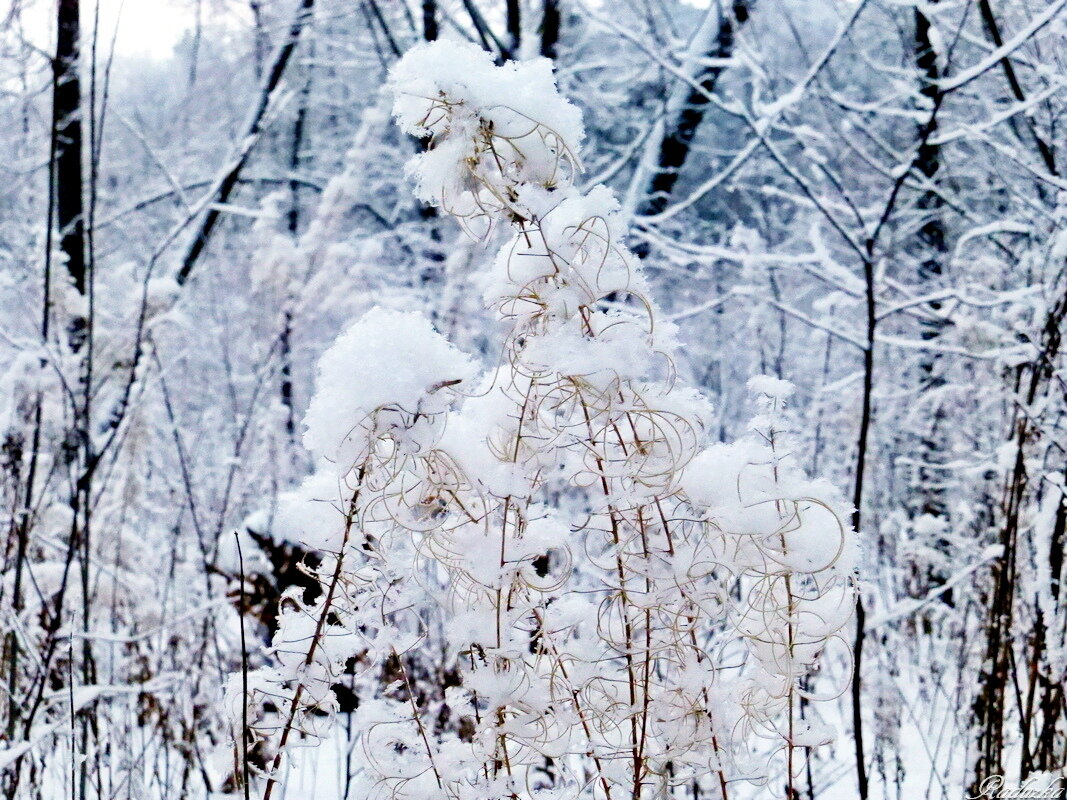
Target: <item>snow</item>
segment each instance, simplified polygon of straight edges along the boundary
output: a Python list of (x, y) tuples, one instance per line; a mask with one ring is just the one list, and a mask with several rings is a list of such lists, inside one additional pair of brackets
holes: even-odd
[[(502, 4), (440, 6), (441, 41), (415, 47), (385, 80), (389, 55), (375, 19), (316, 10), (314, 49), (302, 41), (265, 118), (272, 135), (243, 138), (239, 205), (198, 200), (239, 125), (253, 70), (249, 37), (222, 41), (209, 24), (194, 49), (148, 75), (114, 75), (100, 148), (92, 302), (69, 286), (60, 245), (45, 283), (46, 193), (28, 191), (50, 120), (26, 113), (8, 135), (0, 289), (8, 315), (0, 332), (0, 469), (12, 549), (0, 582), (13, 699), (42, 702), (0, 749), (0, 767), (25, 755), (20, 796), (72, 797), (71, 766), (89, 765), (103, 795), (234, 797), (237, 729), (246, 712), (269, 762), (289, 711), (295, 718), (274, 797), (585, 799), (634, 795), (632, 721), (639, 724), (648, 795), (718, 797), (721, 773), (734, 800), (782, 795), (787, 748), (799, 748), (797, 795), (829, 799), (856, 796), (850, 732), (851, 620), (860, 573), (866, 612), (860, 711), (868, 738), (872, 797), (959, 797), (971, 767), (992, 581), (1012, 577), (1011, 625), (997, 644), (1030, 654), (1008, 669), (1002, 759), (1017, 772), (1021, 757), (1014, 691), (1034, 694), (1033, 731), (1051, 723), (1043, 695), (1067, 663), (1058, 579), (1064, 464), (1063, 347), (1054, 353), (1067, 244), (1064, 182), (1046, 170), (1038, 145), (1057, 141), (1047, 107), (1064, 89), (1053, 53), (1064, 11), (1006, 8), (997, 51), (967, 4), (925, 4), (944, 87), (962, 81), (938, 112), (940, 169), (893, 188), (900, 164), (930, 109), (914, 47), (907, 4), (870, 3), (754, 6), (716, 60), (721, 10), (698, 0), (665, 4), (566, 4), (558, 65), (537, 58), (539, 4), (522, 5), (522, 62), (501, 66), (461, 37), (478, 6), (507, 47)], [(680, 113), (702, 64), (724, 67), (662, 214), (629, 223), (661, 161), (666, 117)], [(215, 228), (190, 283), (166, 278), (175, 243), (207, 208), (236, 212)], [(872, 381), (864, 388), (864, 238), (871, 235), (877, 332)], [(47, 59), (23, 59), (12, 38), (10, 108), (48, 81)], [(855, 475), (863, 389), (873, 402), (863, 476)], [(70, 353), (67, 324), (92, 311), (90, 345)], [(1026, 99), (1017, 103), (999, 73), (1011, 63)], [(851, 531), (849, 493), (859, 490), (864, 531)], [(339, 715), (340, 683), (360, 700), (354, 713)], [(179, 84), (177, 106), (142, 92)], [(97, 720), (88, 730), (71, 718), (71, 700)], [(582, 159), (602, 178), (576, 180)], [(1018, 462), (1027, 479), (1009, 491)]]
[(764, 375), (750, 378), (747, 385), (750, 391), (756, 394), (764, 395), (771, 400), (780, 401), (785, 401), (794, 393), (795, 387), (791, 382), (770, 376)]
[(566, 177), (565, 170), (577, 168), (573, 154), (584, 134), (579, 109), (558, 95), (550, 61), (543, 59), (509, 63), (497, 68), (488, 53), (474, 45), (442, 40), (415, 46), (393, 68), (390, 79), (395, 97), (393, 112), (403, 131), (421, 137), (432, 136), (431, 147), (412, 161), (408, 168), (415, 178), (420, 199), (444, 207), (459, 217), (477, 216), (486, 208), (508, 203), (510, 191), (519, 184), (553, 183)]
[[(315, 393), (304, 419), (304, 445), (316, 458), (334, 462), (342, 472), (347, 472), (368, 447), (376, 426), (390, 423), (372, 419), (379, 411), (394, 410), (428, 420), (445, 410), (452, 399), (452, 394), (441, 389), (471, 381), (475, 370), (472, 361), (438, 334), (427, 320), (419, 314), (374, 308), (347, 329), (321, 357), (318, 364)], [(417, 448), (421, 445), (416, 436), (407, 443)]]
[(345, 504), (345, 488), (334, 469), (324, 468), (307, 477), (297, 489), (284, 493), (279, 497), (277, 514), (272, 527), (273, 534), (279, 539), (300, 544), (313, 550), (335, 551), (339, 549), (347, 511)]

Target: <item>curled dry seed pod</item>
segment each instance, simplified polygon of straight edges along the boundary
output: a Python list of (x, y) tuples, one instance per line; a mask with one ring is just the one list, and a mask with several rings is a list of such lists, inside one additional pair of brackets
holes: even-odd
[[(369, 678), (355, 721), (367, 760), (356, 791), (372, 797), (653, 797), (690, 785), (726, 796), (729, 780), (767, 776), (768, 754), (807, 745), (819, 738), (796, 720), (802, 680), (846, 621), (852, 605), (851, 540), (832, 489), (799, 474), (783, 456), (785, 383), (763, 379), (755, 383), (761, 408), (749, 438), (729, 446), (707, 444), (708, 402), (698, 393), (674, 385), (671, 326), (660, 324), (637, 261), (626, 247), (617, 202), (605, 186), (581, 193), (571, 183), (582, 133), (579, 113), (557, 93), (548, 61), (496, 66), (478, 49), (441, 41), (413, 49), (394, 69), (395, 114), (403, 129), (432, 139), (411, 167), (421, 195), (465, 224), (512, 226), (488, 281), (486, 300), (509, 327), (499, 368), (470, 381), (466, 362), (436, 336), (412, 337), (381, 311), (345, 334), (323, 359), (318, 391), (308, 411), (306, 444), (318, 457), (335, 461), (294, 498), (309, 514), (295, 525), (331, 555), (318, 570), (325, 594), (313, 608), (295, 607), (290, 639), (312, 641), (283, 683), (299, 687), (286, 708), (293, 728), (308, 674), (322, 685), (345, 659), (356, 657), (365, 676), (388, 676), (385, 687)], [(404, 655), (438, 637), (455, 684), (434, 699), (429, 675), (414, 683)], [(315, 492), (341, 486), (341, 503), (312, 511)], [(328, 705), (328, 698), (307, 688), (305, 704)], [(282, 669), (288, 656), (275, 642)]]

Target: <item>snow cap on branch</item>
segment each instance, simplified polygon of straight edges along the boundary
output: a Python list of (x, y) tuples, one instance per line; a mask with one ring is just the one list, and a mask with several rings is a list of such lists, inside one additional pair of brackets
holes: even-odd
[[(292, 596), (273, 647), (283, 685), (293, 691), (287, 727), (319, 736), (319, 715), (333, 713), (331, 681), (351, 656), (389, 673), (428, 636), (440, 635), (464, 693), (466, 736), (455, 730), (428, 733), (432, 699), (421, 709), (406, 675), (377, 694), (384, 731), (361, 701), (369, 796), (474, 798), (542, 796), (520, 790), (548, 756), (561, 764), (552, 797), (585, 797), (580, 782), (635, 798), (691, 775), (716, 773), (720, 784), (748, 771), (739, 760), (749, 733), (790, 749), (819, 737), (794, 736), (804, 677), (847, 621), (854, 599), (851, 573), (840, 568), (851, 541), (836, 495), (789, 464), (788, 382), (764, 377), (752, 381), (758, 414), (741, 443), (708, 447), (709, 408), (700, 393), (675, 386), (673, 326), (659, 324), (638, 261), (625, 246), (626, 228), (611, 190), (601, 185), (584, 192), (570, 183), (582, 131), (578, 112), (558, 95), (548, 61), (494, 66), (488, 55), (467, 45), (439, 42), (415, 48), (394, 69), (395, 113), (405, 131), (431, 138), (412, 166), (421, 196), (469, 226), (511, 225), (512, 234), (487, 275), (486, 300), (509, 325), (500, 362), (455, 409), (450, 385), (472, 378), (473, 365), (418, 316), (375, 309), (342, 335), (320, 361), (317, 391), (306, 418), (308, 448), (328, 465), (280, 503), (279, 528), (325, 552), (321, 598), (311, 607)], [(750, 654), (741, 667), (722, 668), (710, 654), (723, 649)], [(406, 764), (425, 757), (418, 786), (393, 762), (400, 752)]]
[(551, 63), (547, 58), (495, 66), (489, 54), (473, 45), (442, 40), (413, 47), (393, 68), (391, 80), (395, 98), (393, 113), (404, 132), (431, 140), (427, 151), (412, 160), (409, 169), (416, 179), (418, 197), (462, 218), (477, 216), (506, 207), (514, 200), (514, 188), (521, 184), (556, 186), (568, 182), (577, 162), (574, 152), (584, 137), (580, 111), (560, 95), (556, 87)]
[(374, 435), (390, 427), (390, 414), (417, 415), (423, 423), (406, 430), (411, 448), (419, 450), (418, 432), (433, 425), (433, 417), (446, 409), (452, 398), (451, 393), (441, 390), (471, 379), (476, 369), (470, 359), (443, 338), (424, 317), (416, 313), (392, 311), (375, 307), (340, 336), (322, 356), (318, 364), (316, 390), (304, 420), (306, 430), (303, 439), (306, 448), (317, 458), (335, 461), (340, 469), (346, 470), (360, 457)]

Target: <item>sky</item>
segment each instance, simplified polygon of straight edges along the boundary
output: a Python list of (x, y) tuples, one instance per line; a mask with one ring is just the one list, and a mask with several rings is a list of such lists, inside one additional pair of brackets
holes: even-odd
[[(197, 0), (82, 0), (82, 32), (92, 31), (95, 7), (99, 4), (100, 48), (106, 48), (114, 38), (116, 55), (122, 57), (166, 59), (170, 57), (175, 46), (195, 25)], [(0, 20), (7, 20), (14, 3), (20, 5), (27, 36), (35, 45), (49, 53), (53, 48), (55, 37), (54, 0), (0, 0)], [(201, 0), (203, 21), (238, 26), (251, 23), (241, 12), (247, 13), (247, 5), (227, 3), (225, 12), (219, 12), (220, 3)]]

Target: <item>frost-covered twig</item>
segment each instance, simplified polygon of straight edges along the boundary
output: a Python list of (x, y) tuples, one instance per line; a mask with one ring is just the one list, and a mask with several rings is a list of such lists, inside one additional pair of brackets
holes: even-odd
[[(497, 66), (477, 48), (441, 42), (413, 49), (394, 69), (395, 114), (404, 130), (431, 139), (411, 167), (421, 199), (444, 209), (479, 237), (502, 225), (512, 230), (487, 280), (486, 301), (508, 327), (500, 366), (471, 383), (458, 355), (412, 318), (403, 331), (383, 312), (372, 312), (325, 355), (304, 441), (319, 457), (333, 453), (342, 469), (311, 477), (282, 516), (307, 544), (332, 554), (323, 580), (325, 600), (285, 615), (274, 647), (287, 671), (273, 679), (298, 688), (286, 711), (277, 765), (311, 683), (315, 709), (328, 711), (331, 671), (355, 656), (362, 674), (395, 672), (401, 679), (383, 689), (368, 681), (356, 720), (368, 759), (362, 791), (368, 796), (526, 797), (545, 789), (555, 797), (644, 798), (692, 786), (726, 796), (731, 780), (768, 777), (769, 756), (784, 749), (791, 784), (793, 748), (818, 744), (828, 737), (795, 718), (799, 698), (818, 699), (800, 683), (849, 617), (853, 602), (852, 543), (836, 492), (789, 467), (783, 410), (790, 386), (767, 377), (752, 384), (761, 406), (750, 439), (728, 446), (707, 444), (708, 403), (700, 394), (675, 384), (673, 327), (660, 317), (625, 237), (614, 195), (600, 185), (583, 194), (573, 184), (582, 132), (579, 112), (557, 93), (548, 61)], [(440, 623), (461, 682), (445, 691), (441, 711), (453, 724), (430, 726), (426, 701), (417, 700), (403, 660)], [(342, 509), (312, 504), (336, 486), (336, 475), (349, 476)], [(352, 401), (337, 353), (364, 378)], [(457, 380), (475, 388), (446, 417)], [(341, 547), (326, 536), (344, 522)], [(289, 655), (285, 642), (309, 642)]]

